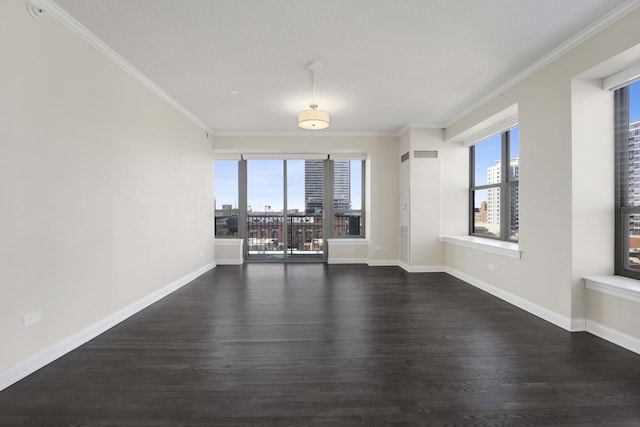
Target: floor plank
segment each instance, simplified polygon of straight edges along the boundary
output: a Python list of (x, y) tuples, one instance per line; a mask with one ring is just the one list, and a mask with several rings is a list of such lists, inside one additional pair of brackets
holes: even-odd
[(498, 426), (513, 425), (640, 426), (640, 356), (586, 333), (568, 333), (444, 273), (408, 274), (395, 267), (331, 266), (320, 264), (249, 264), (242, 266), (220, 266), (171, 295), (0, 393), (0, 425), (90, 425), (123, 426), (269, 425), (286, 426), (317, 425), (441, 425)]

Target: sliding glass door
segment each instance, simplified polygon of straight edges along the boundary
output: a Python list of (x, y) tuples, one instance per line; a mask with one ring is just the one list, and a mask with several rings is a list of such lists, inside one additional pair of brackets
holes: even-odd
[(323, 222), (324, 191), (323, 193), (324, 160), (246, 160), (246, 255), (248, 260), (311, 260), (324, 258)]
[(324, 204), (323, 195), (323, 182), (324, 160), (286, 160), (287, 177), (286, 188), (288, 237), (287, 244), (287, 256), (300, 259), (310, 258), (322, 258), (324, 249), (323, 236), (323, 208)]

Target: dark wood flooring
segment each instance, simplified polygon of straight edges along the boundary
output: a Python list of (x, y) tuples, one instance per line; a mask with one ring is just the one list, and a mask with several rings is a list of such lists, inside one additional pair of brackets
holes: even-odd
[(0, 425), (208, 426), (213, 425), (326, 426), (349, 425), (433, 425), (462, 426), (577, 425), (640, 426), (640, 356), (586, 333), (568, 333), (444, 273), (408, 274), (397, 268), (311, 264), (251, 264), (243, 266), (220, 266), (171, 295), (11, 387), (0, 393)]

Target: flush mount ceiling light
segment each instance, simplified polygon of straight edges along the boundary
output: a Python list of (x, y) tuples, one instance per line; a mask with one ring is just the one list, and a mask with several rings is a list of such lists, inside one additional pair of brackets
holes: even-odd
[(313, 78), (313, 100), (310, 105), (310, 109), (302, 111), (298, 114), (298, 126), (304, 129), (313, 130), (319, 130), (327, 128), (330, 126), (330, 116), (328, 112), (318, 109), (318, 104), (316, 100), (316, 70), (323, 65), (317, 61), (313, 61), (308, 64), (307, 68), (312, 72)]

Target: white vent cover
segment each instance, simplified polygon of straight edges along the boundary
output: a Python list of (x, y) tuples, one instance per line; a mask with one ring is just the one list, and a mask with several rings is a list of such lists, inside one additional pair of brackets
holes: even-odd
[(438, 158), (438, 151), (436, 150), (415, 150), (414, 153), (414, 158)]

